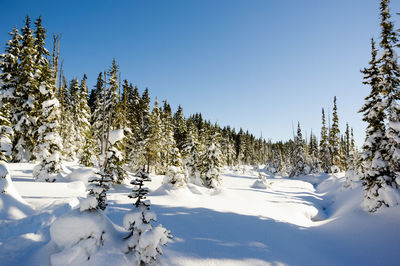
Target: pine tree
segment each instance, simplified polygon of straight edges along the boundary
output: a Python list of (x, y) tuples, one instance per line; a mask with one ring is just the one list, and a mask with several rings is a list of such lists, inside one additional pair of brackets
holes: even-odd
[(171, 160), (170, 164), (168, 166), (167, 171), (167, 175), (165, 176), (164, 183), (168, 183), (173, 186), (183, 186), (186, 182), (187, 181), (182, 167), (183, 166), (181, 158), (181, 155), (178, 148), (174, 147), (173, 147), (170, 152)]
[(342, 160), (340, 152), (340, 138), (339, 121), (337, 112), (336, 97), (335, 95), (334, 100), (334, 104), (332, 118), (332, 127), (330, 128), (329, 137), (329, 141), (331, 164), (332, 165), (330, 171), (333, 172), (341, 171), (342, 166), (341, 164)]
[(16, 100), (15, 105), (16, 109), (12, 113), (12, 122), (14, 135), (12, 155), (13, 153), (13, 161), (18, 162), (30, 160), (33, 149), (35, 145), (33, 136), (36, 128), (35, 122), (36, 118), (32, 116), (34, 108), (35, 96), (38, 90), (38, 86), (36, 78), (35, 59), (37, 53), (35, 49), (33, 32), (30, 26), (30, 19), (27, 15), (25, 22), (25, 26), (22, 30), (22, 42), (20, 54), (20, 63), (18, 66), (18, 85), (14, 91), (13, 98)]
[(133, 253), (135, 265), (150, 265), (156, 262), (158, 254), (162, 255), (161, 245), (166, 245), (168, 241), (172, 236), (169, 231), (160, 225), (154, 228), (151, 223), (151, 221), (156, 221), (156, 217), (155, 213), (150, 211), (150, 200), (145, 200), (148, 192), (149, 192), (148, 188), (143, 187), (144, 183), (145, 182), (151, 181), (143, 166), (143, 168), (137, 175), (136, 179), (130, 183), (135, 186), (132, 192), (128, 197), (136, 200), (134, 204), (135, 210), (126, 214), (123, 222), (126, 230), (130, 231), (129, 235), (125, 237), (126, 243), (126, 253)]
[(158, 101), (156, 99), (149, 121), (149, 126), (147, 135), (146, 150), (146, 156), (147, 166), (149, 170), (151, 164), (152, 166), (153, 164), (155, 173), (157, 173), (161, 168), (160, 159), (161, 153), (159, 152), (163, 149), (162, 144), (162, 130), (161, 117), (161, 113), (160, 109), (158, 105)]
[(90, 123), (91, 117), (90, 109), (87, 101), (88, 89), (86, 83), (87, 78), (85, 74), (82, 80), (80, 87), (79, 104), (80, 114), (78, 123), (82, 141), (84, 145), (83, 146), (78, 153), (80, 156), (80, 163), (87, 167), (93, 166), (97, 164), (97, 153), (96, 144), (94, 139), (92, 127)]
[(18, 81), (19, 71), (19, 61), (21, 50), (21, 41), (22, 37), (19, 33), (18, 29), (15, 27), (9, 34), (12, 38), (6, 43), (5, 53), (0, 54), (0, 88), (2, 95), (1, 99), (3, 104), (10, 103), (10, 111), (13, 112), (9, 115), (13, 115), (15, 111), (16, 113), (18, 100), (14, 96), (18, 86), (19, 80)]
[(87, 188), (88, 194), (86, 199), (82, 200), (80, 207), (80, 211), (91, 210), (105, 210), (107, 206), (107, 192), (110, 188), (112, 184), (112, 176), (104, 172), (100, 171), (101, 172), (96, 173), (88, 179), (89, 184)]
[(214, 132), (210, 134), (207, 140), (207, 147), (200, 157), (199, 166), (201, 176), (204, 185), (208, 188), (215, 188), (220, 184), (221, 180), (219, 175), (220, 173), (222, 164), (221, 153), (218, 140), (219, 138), (218, 133)]
[(7, 163), (11, 158), (11, 137), (13, 133), (12, 131), (11, 124), (9, 120), (9, 104), (4, 101), (0, 97), (0, 105), (1, 103), (0, 110), (0, 161)]
[[(59, 132), (59, 116), (60, 114), (59, 103), (54, 94), (55, 88), (54, 89), (53, 74), (49, 67), (47, 74), (49, 78), (46, 85), (41, 84), (41, 91), (42, 97), (47, 100), (42, 102), (42, 107), (40, 110), (40, 115), (38, 119), (38, 125), (40, 125), (38, 132), (37, 146), (35, 147), (34, 151), (39, 164), (34, 168), (33, 175), (35, 179), (42, 180), (49, 182), (53, 182), (56, 180), (56, 176), (61, 170), (61, 161), (62, 141)], [(41, 73), (45, 73), (44, 68)], [(42, 88), (47, 86), (47, 90)]]
[(304, 174), (306, 174), (306, 166), (307, 168), (306, 161), (304, 147), (304, 139), (303, 141), (300, 125), (298, 122), (297, 135), (295, 139), (293, 155), (293, 161), (292, 165), (293, 167), (289, 176), (290, 177), (298, 176)]
[(326, 127), (325, 113), (323, 108), (322, 110), (322, 126), (321, 130), (320, 149), (320, 154), (321, 166), (322, 170), (326, 173), (328, 173), (331, 165), (330, 154), (328, 140), (328, 131)]
[(193, 183), (201, 183), (195, 181), (199, 179), (199, 171), (198, 167), (200, 160), (200, 155), (198, 137), (198, 130), (194, 123), (190, 121), (188, 126), (187, 137), (184, 144), (183, 143), (183, 148), (182, 155), (184, 159), (183, 163), (184, 167), (188, 171), (187, 175)]
[(118, 106), (117, 106), (119, 97), (118, 92), (119, 85), (118, 82), (118, 67), (114, 59), (111, 68), (108, 74), (109, 75), (108, 88), (106, 92), (106, 99), (104, 108), (107, 119), (107, 129), (106, 131), (107, 135), (105, 143), (105, 150), (106, 150), (103, 169), (104, 168), (104, 173), (112, 175), (115, 182), (121, 183), (127, 176), (126, 172), (123, 168), (123, 166), (125, 159), (123, 155), (125, 134), (124, 136), (124, 131), (121, 127), (119, 120), (116, 118), (120, 115), (118, 112)]
[(60, 89), (60, 97), (59, 95), (61, 112), (60, 132), (61, 140), (62, 138), (63, 149), (62, 153), (65, 159), (70, 160), (75, 159), (76, 151), (76, 144), (75, 140), (77, 132), (76, 131), (75, 125), (70, 98), (68, 91), (67, 81), (64, 76), (63, 80), (62, 85)]
[(365, 99), (365, 103), (360, 110), (363, 114), (363, 120), (367, 123), (366, 138), (363, 147), (362, 157), (365, 170), (364, 176), (362, 177), (363, 185), (366, 191), (366, 198), (365, 200), (366, 206), (370, 211), (374, 211), (382, 205), (382, 202), (375, 202), (379, 195), (378, 191), (389, 175), (389, 170), (387, 161), (385, 159), (386, 156), (384, 148), (387, 142), (384, 122), (385, 118), (384, 107), (384, 101), (381, 95), (382, 94), (381, 77), (378, 63), (376, 59), (377, 52), (373, 38), (371, 41), (372, 53), (372, 58), (369, 64), (369, 68), (365, 68), (362, 72), (364, 75), (364, 84), (371, 86), (371, 92)]
[(186, 127), (186, 120), (183, 113), (183, 109), (180, 104), (173, 118), (174, 134), (174, 139), (175, 137), (176, 144), (180, 151), (182, 151), (183, 145), (185, 141), (187, 128)]
[[(380, 66), (381, 82), (382, 90), (384, 97), (385, 107), (387, 116), (386, 133), (387, 141), (384, 150), (385, 148), (384, 160), (389, 163), (389, 177), (382, 182), (381, 186), (387, 193), (394, 189), (399, 193), (400, 187), (400, 114), (399, 110), (400, 92), (400, 67), (397, 61), (397, 55), (394, 49), (398, 44), (398, 35), (393, 28), (393, 24), (390, 20), (390, 14), (388, 5), (390, 0), (382, 0), (380, 9), (381, 11), (381, 40), (380, 45), (383, 50), (383, 53), (379, 60)], [(397, 202), (389, 202), (393, 199), (383, 199), (383, 204), (388, 206), (400, 203), (400, 196), (398, 196)]]

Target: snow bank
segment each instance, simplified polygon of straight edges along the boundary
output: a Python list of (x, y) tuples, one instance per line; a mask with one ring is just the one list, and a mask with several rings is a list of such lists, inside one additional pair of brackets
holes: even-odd
[(34, 210), (29, 206), (29, 204), (24, 201), (14, 186), (7, 167), (6, 163), (0, 161), (0, 219), (3, 220), (16, 219), (20, 219), (33, 214)]
[[(118, 249), (118, 239), (122, 242), (121, 238), (111, 222), (99, 211), (89, 211), (81, 212), (77, 209), (59, 218), (51, 225), (50, 230), (51, 241), (56, 245), (58, 252), (51, 255), (51, 263), (53, 266), (70, 265), (106, 265), (112, 261), (110, 257), (119, 262), (119, 265), (126, 265), (127, 261), (122, 251)], [(109, 252), (113, 254), (109, 256), (104, 256)]]

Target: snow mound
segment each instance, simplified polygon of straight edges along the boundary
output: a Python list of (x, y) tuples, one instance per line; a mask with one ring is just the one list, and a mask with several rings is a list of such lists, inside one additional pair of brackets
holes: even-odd
[(262, 189), (266, 189), (267, 187), (267, 185), (261, 180), (256, 180), (251, 186), (251, 188)]
[(24, 218), (34, 213), (34, 211), (29, 204), (24, 201), (14, 186), (11, 178), (9, 172), (7, 165), (3, 162), (0, 162), (0, 220), (19, 219)]
[(117, 264), (113, 263), (113, 265), (126, 265), (127, 261), (122, 250), (112, 250), (120, 244), (116, 239), (121, 237), (116, 236), (117, 232), (112, 223), (99, 211), (89, 211), (81, 212), (77, 209), (59, 218), (51, 225), (50, 230), (51, 241), (55, 244), (59, 252), (51, 255), (51, 263), (53, 266), (70, 265), (106, 265), (115, 260)]

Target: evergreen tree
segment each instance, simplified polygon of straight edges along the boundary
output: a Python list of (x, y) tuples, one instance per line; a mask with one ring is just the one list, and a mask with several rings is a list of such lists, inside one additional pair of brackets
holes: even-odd
[(34, 44), (34, 38), (32, 29), (30, 27), (30, 19), (27, 15), (25, 22), (25, 26), (22, 30), (22, 43), (20, 53), (20, 63), (18, 66), (18, 85), (15, 89), (12, 97), (15, 99), (15, 109), (12, 114), (12, 122), (14, 134), (13, 147), (12, 153), (14, 162), (28, 161), (31, 157), (33, 147), (35, 146), (34, 137), (36, 126), (35, 121), (37, 120), (33, 116), (35, 97), (37, 95), (38, 87), (36, 76), (35, 62), (36, 52)]
[(168, 183), (172, 185), (173, 186), (182, 186), (186, 183), (186, 179), (182, 166), (183, 166), (181, 158), (181, 155), (178, 148), (174, 147), (171, 151), (170, 154), (171, 158), (171, 162), (169, 166), (168, 164), (167, 174), (164, 179), (164, 183)]
[(175, 137), (176, 144), (180, 151), (182, 151), (184, 142), (185, 142), (187, 128), (186, 127), (186, 120), (183, 113), (183, 108), (179, 105), (177, 110), (173, 117), (174, 135), (174, 139)]
[(366, 206), (370, 211), (374, 211), (382, 205), (382, 202), (375, 202), (379, 195), (378, 191), (389, 175), (389, 167), (387, 162), (385, 159), (386, 156), (384, 148), (387, 141), (385, 131), (384, 118), (385, 120), (384, 105), (384, 101), (381, 95), (382, 93), (381, 79), (382, 79), (376, 57), (377, 53), (375, 45), (373, 38), (371, 41), (372, 53), (372, 58), (369, 64), (370, 66), (362, 71), (364, 75), (364, 84), (371, 86), (371, 92), (365, 99), (365, 103), (360, 110), (363, 114), (363, 120), (367, 123), (366, 138), (364, 143), (362, 156), (365, 172), (362, 178), (363, 184), (366, 191), (366, 198), (365, 200)]
[(158, 105), (158, 101), (156, 99), (149, 121), (149, 126), (147, 136), (147, 141), (145, 146), (146, 148), (146, 156), (147, 166), (149, 170), (151, 165), (153, 165), (156, 174), (161, 168), (160, 159), (161, 153), (160, 153), (163, 148), (162, 145), (162, 130), (161, 117), (161, 113), (160, 109)]
[(188, 170), (187, 176), (195, 183), (200, 183), (195, 181), (199, 179), (199, 171), (198, 167), (200, 160), (200, 155), (198, 137), (198, 130), (194, 123), (190, 121), (188, 126), (187, 137), (183, 146), (183, 152), (182, 150), (184, 160), (183, 162), (184, 168)]
[(324, 109), (322, 109), (322, 126), (321, 130), (320, 149), (320, 154), (321, 166), (322, 170), (326, 173), (328, 173), (331, 165), (330, 154), (328, 140), (328, 129), (327, 131), (325, 116)]
[(129, 235), (125, 237), (126, 241), (126, 253), (133, 253), (135, 265), (150, 265), (156, 262), (157, 256), (158, 254), (162, 255), (162, 251), (161, 246), (166, 244), (172, 236), (169, 231), (160, 225), (154, 228), (151, 223), (151, 221), (156, 221), (156, 217), (155, 213), (150, 211), (150, 200), (145, 200), (149, 189), (143, 186), (145, 182), (151, 181), (144, 168), (138, 174), (135, 180), (130, 183), (135, 186), (128, 198), (136, 199), (134, 204), (135, 210), (126, 214), (123, 222), (126, 230), (130, 231)]
[(1, 103), (0, 110), (0, 161), (2, 161), (6, 163), (11, 159), (11, 137), (13, 132), (12, 131), (11, 124), (9, 120), (9, 104), (5, 102), (0, 97), (0, 105)]
[(87, 78), (85, 74), (80, 84), (79, 104), (80, 114), (78, 123), (78, 127), (80, 131), (81, 139), (83, 143), (83, 146), (78, 153), (80, 156), (80, 163), (86, 166), (93, 166), (97, 164), (97, 155), (96, 144), (94, 139), (92, 127), (90, 123), (91, 117), (90, 109), (87, 101), (88, 89), (86, 83)]
[(88, 194), (87, 198), (82, 201), (80, 205), (80, 211), (89, 210), (105, 210), (107, 206), (107, 192), (110, 188), (112, 184), (112, 176), (103, 172), (99, 172), (94, 175), (88, 179), (89, 184), (87, 188)]
[(15, 27), (9, 34), (12, 38), (6, 43), (5, 53), (0, 54), (0, 88), (2, 95), (1, 101), (2, 99), (3, 106), (7, 103), (11, 104), (10, 105), (11, 116), (13, 116), (17, 109), (18, 99), (14, 97), (19, 83), (18, 77), (19, 75), (19, 61), (21, 50), (21, 41), (22, 37), (19, 33), (18, 29)]
[[(390, 20), (389, 4), (389, 0), (382, 0), (380, 8), (381, 12), (381, 40), (380, 45), (383, 50), (383, 53), (379, 59), (381, 76), (380, 85), (383, 93), (387, 117), (386, 132), (387, 141), (384, 150), (385, 148), (384, 160), (389, 163), (389, 177), (382, 182), (382, 193), (377, 194), (387, 194), (394, 189), (398, 193), (400, 189), (400, 114), (399, 110), (400, 92), (400, 67), (397, 61), (397, 55), (395, 50), (394, 50), (399, 40), (398, 35), (393, 28), (393, 24)], [(400, 204), (400, 196), (396, 203), (388, 202), (392, 199), (383, 199), (383, 204), (388, 205)], [(383, 193), (384, 190), (388, 193)]]
[(304, 147), (304, 139), (303, 141), (300, 125), (298, 122), (297, 135), (295, 139), (295, 140), (293, 156), (293, 161), (292, 165), (293, 167), (289, 176), (290, 177), (298, 176), (304, 174), (306, 174), (307, 170), (307, 168)]
[(208, 188), (215, 188), (220, 184), (221, 180), (219, 176), (222, 164), (221, 153), (218, 141), (218, 133), (214, 133), (209, 135), (207, 142), (208, 143), (207, 147), (200, 157), (199, 166), (201, 176), (204, 185)]
[(329, 141), (331, 164), (332, 165), (330, 171), (334, 172), (339, 171), (341, 171), (342, 167), (342, 163), (341, 165), (342, 160), (340, 152), (340, 138), (339, 121), (337, 112), (336, 97), (335, 95), (334, 99), (334, 103), (332, 119), (332, 127), (330, 128), (329, 135)]

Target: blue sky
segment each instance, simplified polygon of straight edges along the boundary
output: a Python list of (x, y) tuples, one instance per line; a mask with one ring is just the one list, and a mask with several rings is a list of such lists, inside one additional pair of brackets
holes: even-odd
[[(338, 98), (339, 119), (342, 131), (347, 121), (354, 127), (357, 143), (361, 145), (365, 125), (361, 121), (361, 115), (357, 113), (369, 91), (362, 83), (362, 77), (359, 70), (368, 64), (370, 57), (370, 37), (379, 38), (379, 1), (373, 0), (300, 1), (240, 0), (210, 0), (74, 1), (2, 1), (0, 31), (0, 50), (4, 51), (4, 45), (8, 39), (8, 33), (15, 25), (22, 28), (24, 18), (27, 13), (34, 19), (41, 15), (49, 36), (53, 33), (62, 33), (61, 54), (67, 79), (81, 78), (85, 72), (92, 87), (99, 72), (108, 69), (114, 56), (120, 66), (122, 77), (137, 85), (141, 91), (148, 86), (152, 98), (167, 99), (174, 109), (181, 103), (186, 115), (197, 112), (203, 113), (204, 117), (220, 124), (246, 128), (255, 135), (275, 140), (288, 139), (292, 136), (292, 125), (300, 121), (303, 130), (309, 135), (312, 129), (319, 137), (322, 106), (331, 112), (334, 95)], [(394, 14), (400, 11), (400, 1), (393, 1), (390, 5), (396, 28), (400, 28), (400, 16)]]

